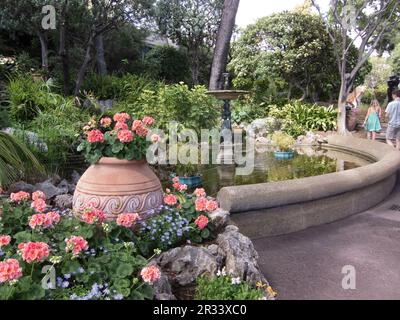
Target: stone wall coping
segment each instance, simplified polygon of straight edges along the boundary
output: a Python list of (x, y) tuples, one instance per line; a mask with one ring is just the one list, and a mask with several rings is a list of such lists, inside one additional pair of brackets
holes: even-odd
[(292, 180), (237, 186), (224, 187), (219, 192), (217, 197), (222, 209), (226, 210), (232, 213), (263, 209), (310, 201), (333, 196), (368, 186), (376, 183), (392, 175), (398, 171), (400, 167), (400, 152), (389, 146), (383, 143), (374, 141), (345, 136), (334, 135), (328, 137), (328, 146), (369, 158), (375, 162), (369, 165), (349, 170), (322, 175)]

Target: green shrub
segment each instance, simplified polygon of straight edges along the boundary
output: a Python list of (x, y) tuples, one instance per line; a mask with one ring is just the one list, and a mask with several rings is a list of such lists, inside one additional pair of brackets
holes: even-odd
[(8, 87), (8, 91), (10, 102), (10, 111), (12, 120), (19, 122), (28, 122), (35, 118), (40, 112), (64, 106), (68, 101), (62, 96), (51, 91), (54, 85), (51, 79), (46, 82), (42, 81), (36, 81), (30, 76), (20, 74), (10, 79)]
[(248, 283), (244, 282), (240, 282), (239, 279), (234, 279), (231, 277), (226, 275), (222, 275), (214, 278), (211, 278), (206, 276), (202, 276), (197, 279), (197, 285), (195, 297), (195, 300), (261, 300), (264, 296), (261, 290), (252, 288)]
[(157, 46), (151, 49), (147, 54), (144, 61), (146, 68), (146, 74), (155, 79), (159, 80), (163, 80), (169, 83), (176, 83), (182, 81), (187, 81), (189, 74), (189, 65), (187, 55), (183, 52), (171, 46)]
[(295, 137), (310, 131), (326, 131), (335, 129), (337, 122), (337, 110), (332, 106), (326, 107), (302, 103), (299, 101), (294, 101), (294, 102), (287, 104), (281, 108), (276, 107), (272, 107), (269, 116), (280, 119), (282, 124), (281, 130)]
[(373, 99), (377, 99), (381, 105), (382, 107), (387, 101), (387, 86), (383, 85), (381, 85), (374, 89), (367, 89), (362, 97), (361, 101), (363, 104), (370, 105), (370, 104)]
[(40, 112), (36, 118), (25, 128), (36, 133), (37, 133), (40, 139), (48, 145), (48, 151), (44, 153), (38, 150), (34, 150), (37, 156), (46, 166), (49, 171), (56, 172), (63, 169), (67, 163), (68, 156), (76, 153), (76, 149), (79, 142), (79, 135), (81, 134), (82, 128), (90, 119), (90, 114), (86, 111), (79, 109), (73, 105), (73, 100), (71, 99), (69, 104), (65, 105), (64, 108), (60, 107), (44, 112)]
[(196, 130), (212, 128), (217, 125), (220, 114), (220, 108), (217, 102), (210, 96), (206, 95), (207, 89), (203, 86), (196, 86), (190, 89), (186, 84), (182, 83), (171, 85), (165, 85), (158, 83), (157, 87), (150, 89), (143, 89), (138, 96), (134, 95), (128, 97), (113, 108), (110, 112), (126, 112), (130, 114), (134, 114), (138, 119), (144, 116), (151, 116), (156, 119), (156, 122), (159, 128), (165, 129), (170, 121), (176, 121), (187, 128)]

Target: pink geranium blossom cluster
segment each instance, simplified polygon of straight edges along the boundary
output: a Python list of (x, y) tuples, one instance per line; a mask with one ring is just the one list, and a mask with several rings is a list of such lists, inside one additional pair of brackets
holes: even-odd
[(8, 245), (11, 241), (11, 237), (8, 235), (0, 235), (0, 250), (3, 247)]
[(92, 130), (87, 132), (87, 139), (89, 143), (93, 143), (104, 142), (104, 135), (100, 130), (96, 129)]
[(29, 242), (27, 243), (22, 243), (18, 245), (18, 249), (19, 249), (22, 256), (22, 259), (28, 263), (39, 262), (43, 261), (44, 260), (49, 256), (49, 252), (50, 252), (48, 244), (47, 244), (43, 242)]
[(101, 210), (90, 206), (84, 210), (81, 214), (80, 216), (81, 220), (89, 224), (101, 223), (105, 221), (106, 217), (105, 218), (105, 213)]
[(130, 119), (131, 119), (130, 115), (126, 113), (116, 113), (113, 118), (113, 120), (117, 122), (121, 122), (124, 123)]
[(169, 205), (167, 206), (172, 206), (176, 204), (177, 204), (177, 200), (178, 200), (176, 196), (172, 194), (168, 194), (164, 196), (164, 200), (165, 204)]
[(161, 274), (161, 273), (158, 267), (154, 265), (152, 265), (150, 266), (144, 267), (141, 272), (141, 276), (142, 276), (144, 282), (148, 283), (152, 283), (160, 278)]
[(22, 269), (19, 264), (18, 260), (14, 259), (8, 259), (0, 262), (0, 283), (8, 282), (11, 281), (19, 279), (22, 275)]
[(132, 131), (128, 130), (129, 129), (125, 129), (118, 132), (118, 139), (123, 143), (128, 143), (132, 141), (134, 137)]
[(172, 186), (175, 190), (179, 191), (183, 192), (181, 191), (186, 191), (188, 187), (187, 186), (186, 184), (181, 184), (179, 180), (179, 177), (175, 177), (171, 180), (173, 181), (173, 185)]
[(208, 200), (208, 199), (204, 197), (200, 197), (195, 200), (195, 207), (196, 211), (203, 211), (212, 212), (218, 209), (218, 203), (214, 200)]
[(30, 198), (30, 194), (26, 192), (22, 191), (20, 191), (16, 193), (11, 193), (10, 198), (11, 201), (14, 202), (18, 203), (22, 201), (27, 200)]
[(207, 227), (209, 220), (205, 215), (201, 215), (196, 218), (195, 223), (200, 230), (202, 230)]
[(46, 203), (44, 199), (40, 198), (38, 198), (31, 203), (31, 207), (34, 208), (36, 212), (44, 212), (44, 211), (46, 208)]
[(79, 236), (72, 236), (69, 238), (65, 239), (66, 246), (65, 251), (68, 252), (72, 252), (75, 257), (77, 255), (81, 252), (88, 249), (88, 242), (83, 238)]
[(119, 214), (116, 220), (116, 223), (121, 226), (123, 226), (127, 228), (131, 228), (140, 218), (138, 214), (136, 213), (125, 213), (123, 214)]
[(46, 214), (36, 214), (32, 215), (29, 221), (29, 226), (33, 229), (35, 229), (39, 227), (42, 228), (48, 228), (55, 225), (56, 224), (60, 221), (60, 216), (58, 213), (54, 212), (50, 212)]

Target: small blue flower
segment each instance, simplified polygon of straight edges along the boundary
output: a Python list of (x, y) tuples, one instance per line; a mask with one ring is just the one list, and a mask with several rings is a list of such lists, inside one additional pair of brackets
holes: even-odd
[(64, 278), (66, 279), (70, 279), (71, 278), (71, 274), (64, 274)]
[(80, 267), (79, 267), (77, 271), (82, 274), (83, 273), (85, 272), (84, 268)]
[(123, 299), (123, 295), (121, 294), (117, 294), (113, 296), (113, 299), (116, 300), (122, 300)]
[(67, 281), (63, 281), (61, 287), (64, 288), (68, 288), (69, 284), (69, 282)]

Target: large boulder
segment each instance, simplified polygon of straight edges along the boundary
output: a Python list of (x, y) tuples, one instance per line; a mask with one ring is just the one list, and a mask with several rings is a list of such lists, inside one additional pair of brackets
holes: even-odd
[(249, 282), (253, 285), (260, 281), (267, 285), (267, 281), (259, 269), (257, 261), (258, 255), (250, 239), (239, 232), (237, 226), (230, 225), (225, 228), (225, 233), (219, 234), (216, 241), (220, 249), (224, 252), (225, 258), (225, 265), (227, 273), (234, 277), (238, 277)]
[(19, 182), (12, 183), (8, 189), (8, 192), (13, 193), (21, 191), (32, 193), (35, 189), (34, 186), (23, 181), (17, 181)]
[(51, 181), (52, 180), (46, 180), (46, 181), (39, 183), (35, 184), (34, 189), (36, 190), (34, 191), (39, 190), (45, 193), (46, 197), (46, 199), (51, 199), (56, 196), (59, 195), (63, 194), (69, 191), (68, 190), (67, 188), (66, 192), (62, 189), (57, 188)]
[(185, 246), (183, 247), (174, 248), (161, 254), (156, 260), (157, 264), (168, 274), (170, 283), (173, 284), (177, 284), (181, 286), (186, 286), (194, 283), (197, 278), (202, 275), (214, 276), (218, 269), (218, 264), (215, 256), (211, 254), (208, 250), (202, 247)]

